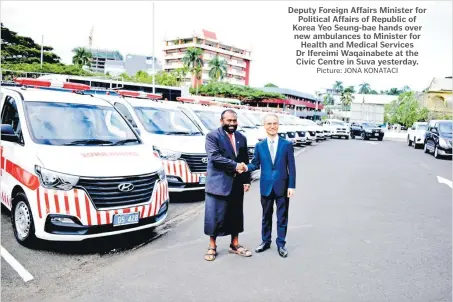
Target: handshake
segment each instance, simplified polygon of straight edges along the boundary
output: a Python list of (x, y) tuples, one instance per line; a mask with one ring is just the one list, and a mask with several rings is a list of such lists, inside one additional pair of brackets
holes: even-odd
[(244, 163), (238, 163), (236, 167), (236, 172), (240, 174), (245, 173), (243, 172), (247, 172), (248, 168), (247, 170), (247, 165)]

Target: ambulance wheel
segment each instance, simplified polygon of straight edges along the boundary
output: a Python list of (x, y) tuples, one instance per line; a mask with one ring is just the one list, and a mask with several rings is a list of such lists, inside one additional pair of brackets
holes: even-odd
[(30, 206), (26, 197), (23, 193), (19, 193), (12, 199), (12, 208), (11, 215), (12, 225), (15, 237), (18, 242), (22, 245), (26, 247), (32, 247), (36, 244), (37, 240), (35, 234), (35, 230), (33, 217)]

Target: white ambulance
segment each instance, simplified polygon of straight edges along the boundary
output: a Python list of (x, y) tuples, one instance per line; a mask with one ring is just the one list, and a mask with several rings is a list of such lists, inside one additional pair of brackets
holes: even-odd
[(306, 143), (306, 136), (305, 131), (301, 128), (304, 128), (296, 124), (293, 119), (291, 119), (290, 114), (286, 113), (276, 113), (279, 118), (281, 127), (287, 132), (288, 138), (292, 143), (293, 141), (293, 145), (301, 145)]
[[(17, 241), (24, 246), (33, 246), (37, 239), (56, 241), (79, 241), (90, 238), (118, 234), (158, 226), (166, 220), (169, 200), (167, 179), (162, 164), (117, 110), (107, 102), (88, 95), (23, 87), (1, 87), (1, 192), (2, 202), (11, 212), (12, 227)], [(35, 83), (29, 79), (23, 82), (37, 86), (44, 84), (42, 79)]]
[[(202, 130), (205, 136), (211, 131), (220, 127), (220, 118), (221, 112), (227, 109), (220, 104), (215, 102), (205, 101), (202, 100), (198, 102), (190, 99), (179, 98), (181, 101), (180, 107), (182, 111), (189, 115)], [(255, 148), (256, 145), (259, 141), (256, 136), (249, 134), (248, 136), (245, 130), (241, 128), (240, 121), (238, 121), (238, 127), (237, 131), (239, 131), (246, 136), (247, 140), (247, 144), (249, 160), (253, 159)], [(259, 175), (259, 171), (254, 171), (251, 176), (254, 180)]]
[(302, 121), (304, 120), (293, 115), (289, 115), (288, 118), (293, 122), (291, 123), (297, 126), (298, 131), (302, 131), (305, 133), (305, 137), (306, 139), (304, 143), (310, 145), (314, 142), (316, 141), (316, 129), (314, 126), (310, 126)]
[[(127, 118), (134, 128), (138, 129), (141, 137), (145, 143), (153, 147), (155, 154), (162, 160), (166, 173), (170, 192), (181, 192), (197, 190), (204, 190), (207, 170), (207, 155), (205, 149), (205, 136), (200, 128), (184, 113), (178, 107), (178, 103), (169, 101), (153, 100), (145, 93), (132, 92), (138, 93), (137, 97), (97, 96), (106, 100), (118, 110)], [(123, 90), (122, 95), (126, 95)]]
[[(274, 112), (265, 108), (254, 107), (250, 107), (250, 109), (246, 111), (244, 111), (244, 113), (249, 119), (255, 123), (258, 128), (258, 140), (262, 140), (266, 138), (267, 135), (264, 126), (264, 120), (263, 120), (266, 114), (269, 113)], [(290, 131), (284, 126), (280, 125), (278, 135), (283, 138), (292, 141), (293, 145), (296, 143), (295, 135), (295, 133), (293, 138), (291, 139), (288, 134), (287, 132)]]

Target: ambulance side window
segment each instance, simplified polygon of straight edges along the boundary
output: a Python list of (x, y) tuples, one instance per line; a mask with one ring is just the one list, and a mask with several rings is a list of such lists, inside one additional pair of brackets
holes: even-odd
[(117, 110), (121, 112), (121, 114), (123, 114), (132, 125), (133, 127), (137, 128), (137, 126), (133, 119), (132, 120), (132, 116), (126, 107), (126, 106), (120, 103), (115, 103), (114, 105)]
[(22, 138), (22, 133), (17, 106), (15, 101), (12, 97), (8, 96), (5, 100), (4, 106), (3, 106), (1, 114), (2, 124), (7, 124), (11, 125), (14, 131)]

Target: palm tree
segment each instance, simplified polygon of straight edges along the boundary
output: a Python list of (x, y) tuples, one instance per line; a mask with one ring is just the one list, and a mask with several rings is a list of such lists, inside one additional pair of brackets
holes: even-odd
[(402, 88), (402, 92), (404, 93), (405, 92), (411, 91), (410, 87), (406, 85)]
[(356, 93), (355, 88), (354, 86), (350, 86), (346, 87), (344, 90), (343, 88), (343, 92), (347, 92), (351, 94), (352, 94)]
[(201, 80), (202, 76), (202, 67), (200, 66), (196, 66), (192, 68), (191, 71), (197, 81), (196, 90), (196, 94), (198, 94), (198, 81)]
[(217, 54), (209, 63), (210, 70), (209, 73), (210, 78), (216, 81), (220, 80), (218, 79), (223, 79), (227, 71), (227, 66), (226, 61), (221, 59)]
[(386, 93), (389, 95), (397, 95), (401, 94), (401, 91), (397, 88), (392, 88)]
[(359, 85), (359, 94), (369, 94), (371, 91), (370, 84), (365, 82), (364, 83)]
[(183, 66), (183, 67), (175, 69), (173, 72), (174, 75), (177, 81), (177, 84), (180, 85), (180, 84), (185, 78), (187, 73), (190, 71), (188, 67), (187, 66)]
[(75, 47), (72, 51), (74, 54), (72, 61), (74, 65), (84, 66), (88, 66), (90, 65), (90, 61), (92, 57), (92, 53), (90, 51), (83, 47), (77, 47), (76, 49)]
[(352, 101), (355, 97), (353, 96), (351, 92), (347, 91), (345, 91), (341, 94), (341, 98), (340, 98), (343, 108), (347, 107), (351, 105)]
[(343, 82), (341, 81), (336, 81), (334, 85), (333, 86), (333, 90), (338, 94), (342, 92), (343, 90)]
[[(186, 50), (184, 57), (182, 59), (184, 66), (190, 69), (192, 73), (193, 78), (195, 78), (196, 77), (194, 72), (199, 69), (195, 69), (198, 67), (201, 69), (204, 64), (202, 57), (203, 51), (202, 49), (194, 47), (191, 47)], [(198, 87), (198, 80), (196, 83), (196, 87)]]
[(334, 98), (329, 94), (328, 94), (324, 96), (324, 102), (323, 100), (324, 105), (333, 105), (334, 103)]

